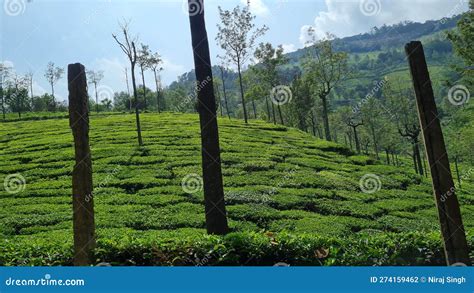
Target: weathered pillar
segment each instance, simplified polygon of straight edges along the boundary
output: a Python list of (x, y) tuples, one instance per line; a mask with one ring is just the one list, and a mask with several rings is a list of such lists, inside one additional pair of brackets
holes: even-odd
[(449, 265), (460, 263), (470, 265), (469, 253), (463, 224), (458, 201), (455, 191), (455, 186), (453, 181), (447, 153), (436, 106), (432, 87), (423, 49), (421, 42), (417, 41), (408, 43), (405, 47), (406, 54), (408, 58), (416, 96), (418, 112), (424, 140), (426, 152), (430, 167), (435, 199), (438, 210), (447, 263)]
[(74, 137), (75, 159), (75, 165), (72, 174), (73, 206), (74, 255), (74, 265), (79, 266), (91, 265), (92, 261), (91, 257), (95, 244), (95, 230), (93, 200), (92, 167), (91, 156), (89, 142), (89, 117), (87, 85), (85, 69), (83, 65), (77, 63), (68, 65), (69, 114), (70, 126)]

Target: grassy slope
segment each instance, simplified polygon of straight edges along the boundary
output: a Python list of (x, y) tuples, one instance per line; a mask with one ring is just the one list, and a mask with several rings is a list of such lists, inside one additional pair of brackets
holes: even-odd
[[(225, 191), (230, 225), (235, 233), (226, 238), (204, 236), (204, 212), (202, 191), (192, 194), (182, 191), (181, 182), (187, 174), (200, 173), (200, 143), (198, 117), (194, 115), (172, 114), (144, 114), (142, 118), (145, 149), (137, 150), (134, 115), (92, 116), (90, 135), (93, 161), (97, 228), (99, 240), (98, 259), (128, 264), (169, 264), (192, 263), (206, 255), (217, 253), (216, 263), (241, 264), (273, 263), (283, 259), (289, 262), (314, 264), (320, 261), (310, 251), (318, 247), (334, 247), (330, 252), (339, 258), (325, 264), (367, 264), (404, 263), (387, 258), (389, 242), (398, 249), (400, 238), (416, 250), (419, 241), (434, 241), (433, 246), (439, 246), (437, 217), (428, 180), (415, 175), (409, 166), (402, 168), (373, 163), (368, 157), (354, 156), (343, 146), (318, 140), (303, 132), (256, 121), (247, 126), (239, 121), (220, 120), (220, 129)], [(71, 257), (71, 172), (73, 164), (72, 136), (65, 118), (39, 121), (8, 122), (0, 125), (0, 179), (11, 173), (21, 173), (27, 183), (24, 191), (13, 195), (0, 190), (0, 264), (69, 264)], [(345, 243), (358, 243), (360, 250), (366, 248), (368, 238), (377, 242), (384, 256), (377, 260), (358, 259), (353, 254), (344, 256), (351, 261), (344, 262), (339, 249)], [(466, 179), (460, 197), (466, 230), (474, 233), (474, 183)], [(379, 176), (382, 189), (374, 194), (361, 193), (359, 179), (367, 172)], [(269, 259), (254, 255), (268, 250), (273, 251)], [(249, 251), (235, 251), (238, 246)]]

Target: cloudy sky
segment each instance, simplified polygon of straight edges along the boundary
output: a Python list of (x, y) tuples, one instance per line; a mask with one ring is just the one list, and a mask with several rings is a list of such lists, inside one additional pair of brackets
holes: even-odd
[[(178, 0), (3, 0), (0, 21), (0, 59), (13, 65), (19, 75), (30, 71), (34, 72), (34, 85), (35, 95), (49, 91), (49, 86), (43, 76), (47, 63), (51, 61), (64, 68), (70, 63), (81, 62), (89, 69), (103, 70), (105, 76), (101, 84), (114, 91), (126, 90), (123, 69), (127, 64), (126, 58), (111, 37), (111, 33), (118, 33), (118, 22), (124, 19), (131, 20), (131, 30), (138, 35), (141, 42), (150, 45), (151, 50), (160, 52), (164, 61), (163, 79), (165, 84), (172, 82), (177, 76), (190, 70), (193, 65), (188, 17), (186, 13), (186, 2)], [(250, 0), (251, 9), (257, 17), (258, 25), (266, 24), (271, 30), (260, 40), (270, 42), (275, 45), (282, 44), (287, 51), (293, 51), (304, 46), (306, 29), (312, 26), (319, 37), (329, 32), (341, 37), (367, 32), (373, 27), (408, 20), (423, 22), (432, 19), (439, 19), (466, 11), (468, 7), (467, 0), (292, 0)], [(224, 9), (230, 9), (235, 6), (246, 4), (247, 0), (205, 0), (206, 20), (210, 42), (212, 57), (222, 54), (214, 39), (217, 33), (216, 24), (219, 20), (217, 6), (221, 5)], [(57, 85), (58, 100), (65, 100), (67, 96), (66, 78), (63, 78)], [(148, 84), (152, 85), (152, 74), (147, 75)]]

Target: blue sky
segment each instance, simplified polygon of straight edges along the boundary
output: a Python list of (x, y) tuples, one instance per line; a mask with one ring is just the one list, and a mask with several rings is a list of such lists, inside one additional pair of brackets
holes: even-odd
[[(1, 22), (0, 59), (12, 65), (20, 75), (30, 71), (34, 72), (34, 94), (49, 92), (49, 86), (43, 76), (47, 63), (51, 61), (65, 69), (68, 63), (82, 62), (88, 69), (103, 70), (105, 76), (101, 85), (115, 92), (126, 90), (123, 69), (127, 64), (127, 60), (110, 35), (119, 32), (118, 21), (125, 19), (131, 20), (130, 29), (138, 35), (141, 42), (148, 44), (153, 51), (158, 51), (164, 59), (163, 81), (166, 85), (175, 80), (177, 76), (190, 70), (193, 65), (188, 17), (182, 0), (76, 0), (70, 1), (48, 0), (2, 0)], [(271, 29), (259, 40), (270, 42), (275, 45), (283, 44), (287, 52), (303, 47), (305, 35), (300, 32), (309, 26), (313, 26), (320, 35), (329, 31), (341, 37), (365, 32), (375, 25), (392, 24), (404, 20), (422, 21), (450, 16), (467, 10), (467, 0), (313, 0), (251, 0), (251, 9), (257, 17), (257, 25), (265, 24)], [(218, 12), (218, 4), (227, 9), (246, 2), (245, 0), (205, 0), (206, 21), (210, 42), (212, 57), (222, 53), (214, 41), (217, 32)], [(58, 100), (65, 100), (67, 96), (66, 78), (62, 78), (57, 85)], [(147, 74), (148, 85), (152, 85), (152, 73)]]

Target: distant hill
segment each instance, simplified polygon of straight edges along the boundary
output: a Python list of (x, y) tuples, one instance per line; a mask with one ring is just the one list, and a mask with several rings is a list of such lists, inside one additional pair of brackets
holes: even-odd
[[(336, 50), (352, 53), (364, 53), (382, 51), (389, 51), (395, 49), (403, 48), (404, 44), (409, 40), (415, 40), (447, 30), (455, 28), (460, 16), (439, 20), (431, 20), (424, 23), (410, 22), (406, 21), (401, 23), (389, 26), (385, 25), (381, 27), (374, 27), (370, 32), (353, 36), (338, 39), (335, 43)], [(307, 49), (303, 48), (291, 53), (287, 54), (288, 58), (295, 61), (305, 56)]]
[[(340, 106), (351, 105), (355, 104), (372, 90), (374, 84), (386, 76), (407, 81), (409, 77), (404, 49), (404, 45), (411, 40), (422, 40), (435, 88), (435, 96), (443, 96), (447, 91), (442, 82), (455, 59), (451, 42), (445, 38), (446, 32), (455, 28), (460, 15), (440, 20), (432, 20), (421, 23), (409, 22), (405, 21), (398, 24), (373, 28), (370, 32), (335, 40), (335, 48), (339, 51), (346, 51), (349, 55), (349, 61), (354, 73), (352, 77), (338, 86), (332, 93), (331, 106), (333, 110)], [(296, 74), (301, 71), (301, 62), (307, 55), (308, 47), (286, 54), (289, 63), (280, 68), (281, 84), (290, 84)], [(241, 108), (237, 80), (238, 76), (235, 72), (227, 71), (224, 78), (226, 85), (231, 113), (239, 113)], [(171, 91), (177, 91), (178, 96), (194, 95), (195, 75), (193, 69), (191, 71), (182, 75), (167, 88)], [(214, 77), (220, 80), (221, 74), (218, 66), (213, 66)], [(188, 112), (194, 112), (193, 106), (189, 106)], [(381, 92), (376, 92), (376, 97), (380, 97)], [(404, 86), (410, 84), (403, 82)]]

